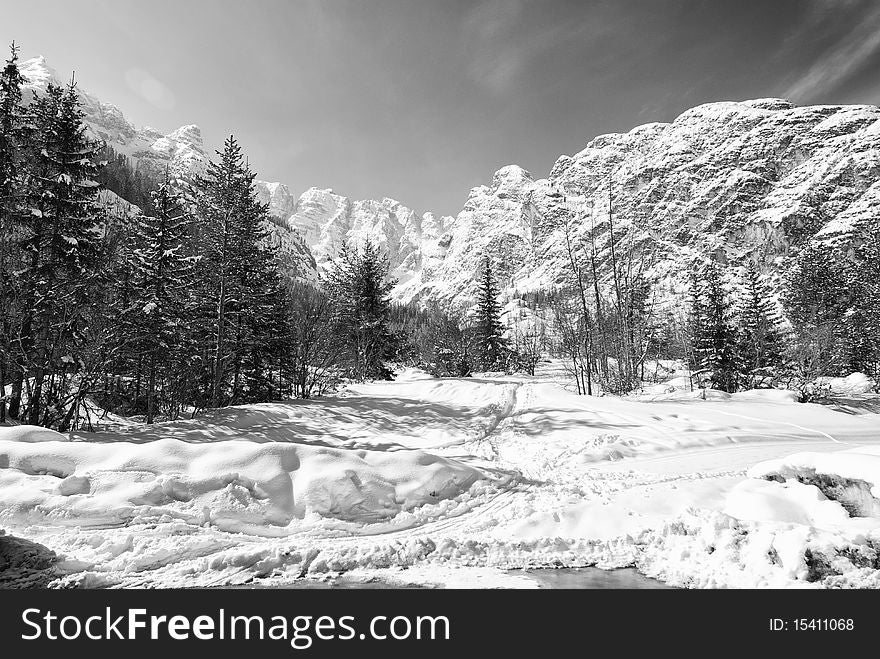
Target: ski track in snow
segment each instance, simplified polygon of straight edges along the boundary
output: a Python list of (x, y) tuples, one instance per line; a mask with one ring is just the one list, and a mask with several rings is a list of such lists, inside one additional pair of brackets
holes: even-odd
[[(6, 514), (0, 521), (11, 533), (44, 544), (59, 554), (58, 584), (119, 587), (212, 586), (260, 581), (279, 585), (303, 578), (330, 578), (346, 571), (392, 571), (405, 581), (406, 568), (462, 570), (530, 566), (637, 566), (646, 573), (680, 585), (786, 585), (801, 578), (791, 565), (761, 567), (752, 579), (724, 573), (724, 567), (693, 559), (694, 574), (688, 573), (679, 556), (707, 543), (699, 534), (724, 535), (731, 524), (753, 524), (722, 515), (725, 499), (757, 461), (788, 455), (797, 448), (838, 451), (843, 444), (864, 445), (880, 439), (880, 416), (853, 416), (795, 403), (748, 402), (750, 415), (734, 411), (743, 401), (645, 401), (575, 396), (546, 381), (515, 378), (420, 380), (361, 386), (338, 404), (345, 404), (344, 430), (328, 426), (328, 438), (356, 428), (357, 446), (376, 446), (387, 451), (421, 449), (479, 470), (487, 477), (460, 495), (366, 523), (309, 516), (283, 527), (248, 522), (226, 530), (214, 524), (206, 510), (204, 522), (161, 505), (118, 522), (53, 516), (23, 520)], [(327, 423), (321, 400), (308, 404), (261, 406), (264, 437), (282, 436), (286, 426), (306, 418)], [(431, 431), (401, 427), (393, 413), (379, 424), (366, 416), (374, 400), (413, 406), (413, 420), (427, 413)], [(248, 427), (222, 428), (216, 438), (246, 440)], [(312, 432), (285, 441), (325, 446), (324, 436)], [(174, 432), (198, 432), (200, 443), (211, 430), (196, 422)], [(143, 432), (147, 442), (162, 436), (161, 425)], [(733, 417), (747, 422), (738, 426), (723, 425), (718, 417)], [(138, 441), (133, 434), (98, 441)], [(804, 425), (788, 421), (794, 414)]]
[[(817, 434), (827, 438), (831, 441), (837, 443), (842, 443), (831, 435), (823, 431), (810, 428), (789, 422), (779, 421), (774, 421), (775, 423), (788, 426), (811, 433)], [(716, 413), (728, 416), (736, 417), (748, 420), (757, 421), (764, 421), (761, 419), (756, 417), (733, 413), (721, 410), (715, 410)]]

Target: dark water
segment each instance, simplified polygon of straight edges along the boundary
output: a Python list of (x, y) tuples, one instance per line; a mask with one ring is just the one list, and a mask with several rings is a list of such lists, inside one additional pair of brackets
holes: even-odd
[[(510, 575), (524, 576), (537, 582), (541, 589), (667, 589), (672, 587), (643, 575), (633, 568), (606, 570), (590, 567), (586, 568), (541, 569), (516, 569), (507, 571)], [(366, 582), (347, 580), (343, 576), (331, 582), (317, 581), (305, 579), (290, 582), (286, 584), (269, 586), (254, 582), (231, 587), (241, 589), (277, 588), (288, 589), (380, 589), (419, 588), (420, 586), (402, 586), (378, 580)]]
[(644, 576), (636, 570), (631, 568), (608, 570), (591, 567), (589, 568), (539, 569), (527, 570), (510, 570), (509, 573), (528, 577), (538, 582), (540, 588), (557, 589), (668, 589), (672, 587), (654, 579)]

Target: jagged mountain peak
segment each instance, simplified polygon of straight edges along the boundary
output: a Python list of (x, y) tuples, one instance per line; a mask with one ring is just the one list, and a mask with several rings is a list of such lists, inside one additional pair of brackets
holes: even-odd
[(204, 148), (203, 143), (201, 130), (199, 126), (194, 124), (188, 124), (180, 127), (169, 134), (169, 137), (178, 141), (187, 143), (193, 147), (201, 150)]
[(42, 86), (49, 82), (59, 82), (59, 77), (57, 71), (49, 65), (46, 59), (42, 54), (26, 60), (19, 63), (19, 69), (23, 76), (33, 83), (40, 81), (44, 81)]
[[(128, 121), (116, 106), (102, 102), (77, 85), (77, 89), (88, 129), (116, 151), (128, 157), (140, 167), (160, 174), (167, 168), (179, 175), (204, 174), (209, 159), (204, 146), (202, 131), (197, 124), (186, 124), (167, 134), (148, 126), (138, 128)], [(280, 223), (269, 223), (269, 243), (278, 252), (286, 274), (292, 279), (314, 281), (316, 274), (316, 265), (314, 259), (300, 236), (282, 221), (293, 210), (292, 197), (286, 187), (276, 183), (257, 182), (257, 193), (262, 196)], [(60, 84), (57, 72), (49, 66), (44, 57), (36, 57), (23, 63), (20, 69), (26, 80), (25, 89), (33, 93), (43, 91), (49, 83)]]

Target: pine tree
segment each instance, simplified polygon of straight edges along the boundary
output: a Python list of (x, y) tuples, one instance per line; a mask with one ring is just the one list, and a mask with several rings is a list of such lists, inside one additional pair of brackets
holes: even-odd
[(774, 370), (782, 365), (783, 349), (783, 336), (781, 330), (781, 319), (768, 287), (762, 280), (759, 272), (753, 264), (749, 264), (744, 273), (744, 296), (740, 311), (742, 330), (739, 350), (749, 387), (755, 387), (762, 379), (774, 375)]
[(98, 200), (98, 184), (94, 181), (98, 168), (94, 161), (101, 144), (87, 137), (75, 85), (72, 81), (66, 89), (50, 84), (45, 94), (36, 98), (32, 107), (35, 129), (30, 156), (33, 168), (24, 192), (27, 208), (22, 221), (22, 235), (18, 246), (26, 254), (20, 274), (23, 310), (18, 339), (28, 358), (31, 383), (28, 399), (28, 423), (58, 424), (62, 428), (69, 422), (78, 400), (64, 401), (69, 378), (79, 364), (76, 352), (85, 332), (98, 273), (97, 269), (103, 238), (102, 209)]
[(0, 74), (0, 423), (6, 421), (7, 406), (6, 385), (9, 378), (21, 383), (21, 375), (15, 375), (16, 369), (12, 355), (12, 337), (13, 319), (16, 313), (14, 292), (12, 286), (13, 274), (16, 270), (14, 242), (21, 202), (19, 193), (22, 179), (24, 161), (23, 150), (27, 139), (21, 87), (24, 80), (17, 66), (18, 50), (13, 42), (11, 49), (11, 54)]
[(393, 337), (389, 329), (390, 311), (390, 292), (394, 283), (388, 276), (389, 265), (387, 260), (371, 242), (367, 241), (358, 251), (344, 242), (339, 256), (328, 273), (327, 286), (333, 309), (333, 322), (337, 329), (352, 376), (358, 380), (371, 379), (391, 379), (393, 373), (383, 364), (393, 351)]
[(712, 388), (728, 392), (735, 392), (738, 385), (740, 368), (737, 348), (738, 338), (727, 297), (720, 268), (713, 261), (699, 271), (694, 282), (696, 289), (692, 294), (692, 305), (691, 323), (693, 335), (694, 360), (701, 373), (707, 376)]
[(268, 207), (258, 201), (253, 183), (256, 175), (246, 168), (247, 185), (242, 190), (240, 221), (240, 250), (244, 267), (239, 270), (239, 283), (241, 295), (235, 308), (235, 321), (237, 328), (235, 379), (233, 383), (233, 393), (235, 400), (265, 401), (272, 398), (272, 365), (280, 338), (273, 323), (279, 308), (284, 305), (285, 294), (275, 254), (268, 245)]
[(493, 370), (505, 367), (508, 351), (507, 342), (503, 335), (504, 329), (500, 319), (501, 315), (501, 309), (498, 300), (498, 288), (489, 258), (485, 257), (481, 279), (479, 283), (477, 307), (475, 317), (475, 326), (479, 364), (483, 370)]
[(853, 289), (851, 279), (837, 257), (825, 245), (810, 243), (801, 250), (793, 260), (785, 275), (782, 290), (782, 300), (788, 317), (794, 327), (795, 341), (793, 348), (795, 361), (804, 361), (798, 356), (809, 355), (811, 373), (804, 373), (805, 377), (813, 378), (819, 376), (844, 374), (849, 359), (843, 321), (852, 307)]
[(146, 423), (151, 423), (157, 411), (157, 387), (164, 377), (169, 378), (180, 369), (185, 368), (185, 357), (187, 326), (194, 273), (194, 261), (187, 243), (191, 235), (190, 219), (183, 196), (166, 170), (165, 178), (152, 198), (153, 214), (142, 219), (137, 230), (139, 247), (134, 250), (133, 277), (137, 292), (130, 307), (132, 315), (133, 334), (137, 339), (137, 348), (145, 361), (146, 387)]
[(201, 312), (209, 331), (204, 340), (211, 351), (204, 356), (210, 366), (207, 399), (212, 408), (243, 397), (243, 386), (249, 377), (252, 383), (259, 379), (263, 366), (260, 348), (266, 315), (271, 307), (267, 302), (276, 293), (280, 284), (272, 255), (267, 246), (267, 206), (258, 202), (254, 185), (255, 175), (249, 168), (234, 137), (230, 136), (226, 141), (218, 161), (209, 165), (207, 174), (198, 181), (197, 212), (201, 220), (199, 240), (201, 246), (200, 277), (205, 303)]

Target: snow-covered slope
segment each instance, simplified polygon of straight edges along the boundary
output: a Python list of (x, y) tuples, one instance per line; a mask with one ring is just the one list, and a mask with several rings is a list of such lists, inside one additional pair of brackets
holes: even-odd
[(402, 583), (479, 585), (475, 576), (523, 567), (631, 566), (674, 585), (692, 587), (880, 587), (877, 553), (880, 546), (880, 414), (843, 414), (828, 406), (795, 403), (790, 392), (760, 390), (699, 398), (687, 389), (643, 400), (574, 395), (555, 384), (554, 368), (537, 377), (432, 378), (413, 369), (397, 380), (352, 385), (344, 396), (226, 407), (193, 419), (62, 435), (30, 426), (0, 427), (0, 528), (57, 553), (53, 585), (182, 587), (246, 584), (289, 585), (303, 579), (358, 578)]

